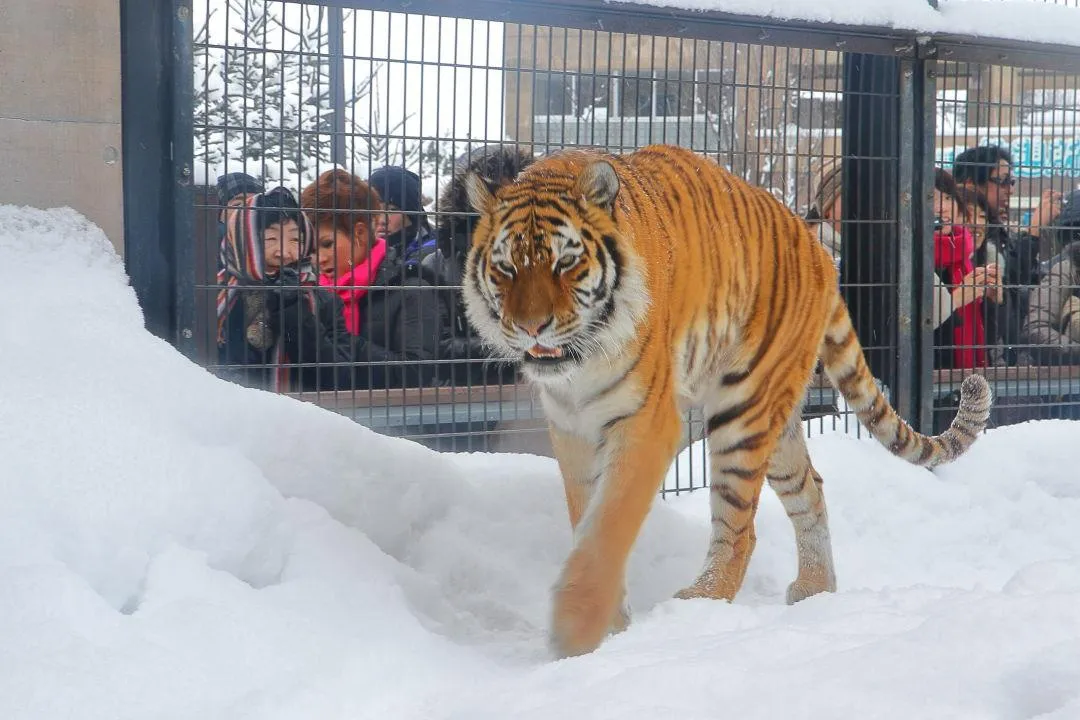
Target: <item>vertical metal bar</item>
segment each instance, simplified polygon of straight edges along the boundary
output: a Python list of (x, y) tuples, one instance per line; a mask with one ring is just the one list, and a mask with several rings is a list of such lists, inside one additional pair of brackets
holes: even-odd
[(897, 327), (897, 366), (894, 405), (903, 418), (915, 417), (915, 375), (917, 371), (915, 353), (917, 325), (915, 321), (919, 314), (917, 291), (918, 283), (913, 271), (915, 244), (913, 231), (918, 219), (913, 214), (913, 192), (916, 170), (915, 166), (918, 142), (915, 118), (916, 110), (917, 80), (915, 76), (916, 61), (903, 59), (900, 64), (899, 91), (899, 173), (897, 206), (899, 211), (897, 229), (898, 252), (897, 301), (898, 318)]
[(930, 60), (915, 63), (914, 71), (920, 80), (919, 86), (914, 89), (917, 145), (913, 146), (917, 152), (913, 164), (914, 172), (912, 198), (913, 236), (913, 277), (919, 303), (916, 370), (913, 393), (917, 403), (908, 418), (920, 432), (929, 433), (933, 431), (934, 368), (933, 267), (934, 246), (933, 231), (933, 195), (936, 147), (937, 87), (937, 62)]
[(171, 145), (173, 163), (172, 202), (172, 219), (174, 246), (174, 266), (176, 294), (175, 312), (176, 346), (186, 357), (196, 358), (197, 345), (194, 335), (195, 313), (195, 269), (194, 212), (192, 186), (194, 143), (193, 114), (193, 96), (194, 84), (192, 0), (173, 0), (171, 25), (171, 101), (173, 119)]
[(898, 218), (898, 348), (896, 406), (902, 416), (925, 433), (931, 431), (933, 314), (933, 274), (932, 200), (934, 165), (935, 84), (928, 72), (925, 59), (901, 60), (900, 91), (900, 136)]

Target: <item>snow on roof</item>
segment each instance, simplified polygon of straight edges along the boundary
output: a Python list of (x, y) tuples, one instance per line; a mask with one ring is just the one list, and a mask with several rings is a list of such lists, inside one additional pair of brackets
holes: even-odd
[(1080, 46), (1080, 8), (1029, 0), (941, 0), (936, 10), (924, 0), (622, 0), (626, 2), (667, 8), (698, 11), (715, 11), (780, 20), (794, 20), (987, 38)]

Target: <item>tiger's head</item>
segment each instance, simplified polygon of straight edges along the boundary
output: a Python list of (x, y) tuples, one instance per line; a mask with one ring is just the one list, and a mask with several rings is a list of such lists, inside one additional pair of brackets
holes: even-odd
[(616, 218), (621, 180), (612, 164), (602, 159), (567, 161), (565, 155), (540, 160), (509, 183), (498, 188), (478, 174), (470, 174), (465, 181), (470, 203), (479, 214), (465, 268), (463, 295), (469, 321), (487, 344), (509, 359), (522, 361), (525, 374), (538, 381), (568, 378), (593, 356), (617, 356), (620, 346), (632, 336), (645, 304), (642, 264), (621, 231)]

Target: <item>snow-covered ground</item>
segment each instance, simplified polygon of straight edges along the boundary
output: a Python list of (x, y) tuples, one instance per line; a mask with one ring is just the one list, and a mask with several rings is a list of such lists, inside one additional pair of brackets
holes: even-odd
[(1080, 707), (1080, 424), (1043, 422), (991, 431), (961, 461), (933, 473), (910, 468), (871, 442), (836, 432), (811, 440), (811, 452), (826, 480), (841, 590), (788, 608), (782, 594), (795, 569), (793, 534), (777, 500), (766, 490), (758, 520), (759, 545), (736, 603), (669, 600), (697, 571), (707, 541), (707, 497), (701, 492), (656, 502), (628, 571), (635, 623), (591, 655), (554, 663), (545, 650), (549, 590), (570, 543), (555, 463), (533, 456), (440, 455), (406, 441), (381, 437), (321, 408), (220, 382), (147, 333), (120, 264), (100, 231), (70, 210), (39, 211), (0, 206), (0, 409), (0, 716), (6, 720), (486, 718), (1079, 718)]

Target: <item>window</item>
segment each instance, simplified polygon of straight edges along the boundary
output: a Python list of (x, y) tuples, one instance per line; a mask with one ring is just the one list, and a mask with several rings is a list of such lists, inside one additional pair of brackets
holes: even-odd
[(967, 126), (967, 111), (968, 93), (967, 89), (954, 89), (939, 89), (936, 94), (937, 104), (937, 134), (943, 136), (963, 134)]
[(729, 68), (722, 70), (717, 69), (703, 70), (697, 70), (695, 74), (693, 115), (711, 117), (716, 118), (723, 114), (733, 112), (734, 100), (734, 69)]
[(557, 72), (536, 72), (534, 82), (534, 94), (533, 114), (538, 117), (577, 117), (586, 118), (605, 115), (609, 106), (610, 84), (609, 78), (603, 76)]
[(651, 117), (653, 108), (653, 80), (649, 77), (621, 76), (618, 81), (617, 86), (618, 97), (617, 106), (619, 115), (625, 117)]
[(578, 73), (541, 71), (534, 74), (533, 114), (538, 117), (575, 117), (584, 119), (613, 117), (632, 118), (690, 118), (719, 113), (721, 108), (730, 109), (731, 87), (723, 79), (733, 72), (714, 70), (680, 71), (658, 71), (647, 75), (608, 74), (588, 72)]
[(695, 115), (695, 99), (696, 85), (693, 71), (672, 71), (663, 74), (658, 73), (659, 80), (655, 83), (655, 114), (660, 117), (691, 117)]
[(574, 95), (574, 84), (575, 76), (564, 73), (537, 72), (534, 76), (533, 95), (533, 114), (539, 116), (563, 116), (572, 114)]
[(695, 115), (695, 90), (694, 73), (690, 71), (682, 71), (657, 71), (647, 75), (629, 75), (623, 74), (616, 78), (616, 98), (615, 105), (620, 116), (627, 117), (649, 118), (672, 117), (691, 117)]
[(581, 118), (606, 117), (610, 106), (610, 79), (604, 76), (592, 75), (580, 75), (574, 77), (575, 85), (575, 98), (574, 115)]
[(843, 118), (843, 93), (838, 91), (824, 90), (799, 90), (794, 113), (790, 114), (787, 120), (791, 123), (797, 123), (800, 128), (821, 129), (838, 128), (842, 126)]
[(1059, 126), (1063, 125), (1074, 126), (1080, 121), (1080, 113), (1076, 109), (1080, 100), (1080, 91), (1075, 88), (1044, 88), (1025, 91), (1022, 95), (1021, 103), (1023, 107), (1023, 121), (1028, 124), (1047, 126)]

